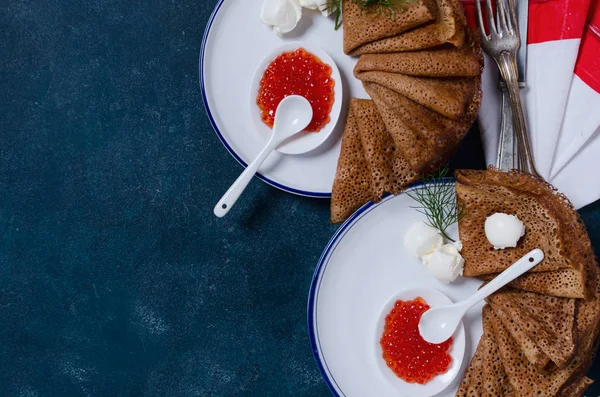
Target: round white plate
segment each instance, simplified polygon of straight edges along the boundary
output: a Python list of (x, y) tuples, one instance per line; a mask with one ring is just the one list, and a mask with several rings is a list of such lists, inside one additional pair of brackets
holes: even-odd
[[(341, 226), (327, 246), (317, 266), (311, 287), (308, 304), (308, 325), (311, 344), (316, 360), (323, 376), (334, 395), (350, 397), (376, 396), (380, 397), (421, 396), (419, 393), (401, 394), (397, 383), (392, 382), (378, 348), (379, 333), (378, 322), (381, 313), (389, 302), (403, 290), (411, 288), (432, 288), (440, 291), (456, 302), (473, 294), (480, 285), (479, 281), (460, 277), (452, 284), (443, 284), (429, 275), (418, 259), (411, 257), (403, 247), (404, 237), (411, 225), (424, 217), (413, 208), (415, 202), (405, 194), (387, 197), (377, 204), (369, 203), (362, 207)], [(466, 338), (466, 347), (463, 361), (456, 377), (450, 386), (437, 395), (442, 396), (454, 396), (482, 333), (481, 310), (483, 303), (471, 309), (463, 321)], [(456, 226), (448, 231), (454, 239), (458, 233)]]
[(360, 81), (354, 78), (352, 72), (357, 59), (343, 54), (342, 30), (335, 31), (333, 19), (324, 17), (315, 11), (304, 10), (299, 26), (292, 32), (282, 38), (275, 35), (270, 28), (260, 23), (261, 0), (220, 0), (207, 26), (200, 55), (200, 80), (204, 103), (213, 127), (223, 144), (238, 162), (245, 166), (255, 158), (264, 145), (264, 138), (254, 130), (251, 111), (259, 111), (251, 108), (248, 96), (254, 73), (263, 59), (275, 49), (288, 42), (301, 41), (324, 49), (335, 62), (340, 71), (343, 89), (342, 111), (334, 132), (322, 146), (311, 152), (301, 155), (286, 155), (279, 153), (272, 153), (259, 170), (258, 176), (266, 182), (287, 192), (314, 197), (330, 197), (340, 148), (340, 139), (343, 129), (349, 97), (367, 97)]

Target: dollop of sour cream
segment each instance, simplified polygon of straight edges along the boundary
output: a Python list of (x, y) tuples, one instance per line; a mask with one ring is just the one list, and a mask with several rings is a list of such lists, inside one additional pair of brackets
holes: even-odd
[(272, 27), (274, 33), (280, 36), (290, 32), (296, 27), (302, 16), (302, 8), (314, 10), (319, 10), (323, 16), (327, 17), (336, 11), (336, 6), (331, 3), (331, 0), (264, 0), (261, 12), (261, 20), (264, 24)]
[(462, 274), (464, 266), (464, 260), (460, 253), (462, 246), (461, 241), (451, 244), (444, 244), (444, 239), (438, 230), (420, 221), (411, 226), (406, 235), (404, 243), (406, 249), (415, 257), (419, 258), (430, 274), (441, 282), (449, 283), (455, 280), (458, 276)]
[(522, 221), (516, 216), (503, 213), (496, 213), (486, 218), (484, 227), (487, 239), (494, 247), (494, 249), (504, 249), (508, 247), (515, 248), (520, 239), (525, 233), (525, 227)]
[(332, 14), (335, 10), (335, 6), (331, 0), (298, 0), (300, 5), (304, 8), (309, 9), (315, 10), (319, 10), (323, 16), (327, 17)]
[(443, 239), (438, 230), (428, 225), (421, 221), (414, 224), (408, 231), (405, 237), (404, 246), (414, 257), (419, 258), (432, 252), (443, 245)]
[(261, 12), (261, 22), (268, 26), (272, 26), (274, 33), (280, 36), (291, 31), (296, 27), (302, 16), (302, 8), (298, 2), (298, 0), (264, 0)]
[(464, 266), (464, 259), (460, 254), (457, 245), (453, 244), (445, 244), (430, 254), (422, 258), (424, 265), (429, 273), (443, 283), (449, 283), (454, 281), (458, 276), (462, 274)]

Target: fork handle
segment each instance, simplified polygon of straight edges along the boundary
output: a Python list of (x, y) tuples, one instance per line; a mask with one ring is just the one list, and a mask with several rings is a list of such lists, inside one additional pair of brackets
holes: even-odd
[(519, 168), (518, 162), (518, 157), (515, 133), (512, 120), (512, 112), (506, 84), (502, 81), (500, 85), (502, 97), (501, 120), (500, 127), (499, 146), (496, 167), (501, 170), (506, 171)]
[(497, 60), (500, 72), (502, 77), (506, 83), (508, 91), (511, 106), (514, 128), (517, 137), (520, 167), (521, 169), (534, 175), (540, 177), (535, 167), (524, 115), (521, 101), (518, 83), (518, 73), (516, 63), (515, 55), (507, 51), (503, 51), (500, 55)]

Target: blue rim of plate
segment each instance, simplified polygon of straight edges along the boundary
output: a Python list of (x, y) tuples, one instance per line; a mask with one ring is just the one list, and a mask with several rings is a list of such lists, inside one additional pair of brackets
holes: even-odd
[[(315, 360), (322, 376), (326, 384), (334, 396), (339, 397), (346, 397), (330, 372), (326, 361), (321, 354), (320, 342), (316, 328), (315, 315), (315, 310), (316, 304), (315, 297), (320, 288), (321, 277), (326, 268), (329, 258), (337, 246), (342, 237), (363, 217), (376, 208), (385, 202), (397, 196), (386, 194), (381, 201), (375, 203), (371, 201), (362, 206), (347, 219), (334, 234), (324, 250), (317, 264), (312, 280), (309, 294), (307, 312), (308, 316), (308, 330), (311, 348)], [(404, 194), (409, 190), (424, 184), (421, 180), (410, 185), (405, 191), (400, 194)], [(455, 181), (455, 178), (444, 178), (442, 182), (450, 182)]]
[[(227, 142), (217, 126), (207, 101), (206, 89), (203, 75), (204, 67), (204, 57), (209, 33), (213, 23), (219, 11), (225, 0), (219, 0), (210, 17), (204, 32), (199, 59), (199, 78), (203, 104), (211, 124), (220, 141), (234, 158), (245, 168), (247, 167), (247, 163), (242, 160), (242, 159)], [(281, 190), (298, 195), (315, 198), (331, 198), (331, 193), (312, 192), (293, 188), (279, 183), (272, 180), (257, 172), (256, 176), (266, 183)]]

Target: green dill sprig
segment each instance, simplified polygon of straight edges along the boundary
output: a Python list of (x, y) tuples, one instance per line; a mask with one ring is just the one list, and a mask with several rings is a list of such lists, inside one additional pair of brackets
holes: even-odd
[(456, 241), (447, 235), (446, 230), (449, 226), (461, 220), (465, 215), (465, 211), (463, 206), (459, 206), (456, 199), (456, 192), (455, 183), (450, 182), (446, 179), (449, 173), (449, 169), (446, 165), (438, 171), (423, 178), (423, 184), (417, 186), (406, 194), (420, 205), (412, 207), (427, 217), (425, 223), (434, 228), (440, 231), (443, 237), (453, 242)]
[[(399, 10), (403, 12), (407, 10), (407, 4), (414, 2), (418, 0), (352, 0), (352, 2), (360, 6), (361, 9), (365, 12), (381, 14), (386, 14), (390, 19), (394, 19)], [(341, 27), (342, 9), (342, 0), (331, 0), (326, 6), (326, 10), (330, 10), (334, 16), (335, 20), (335, 30), (337, 30)], [(375, 6), (377, 7), (370, 7)]]

